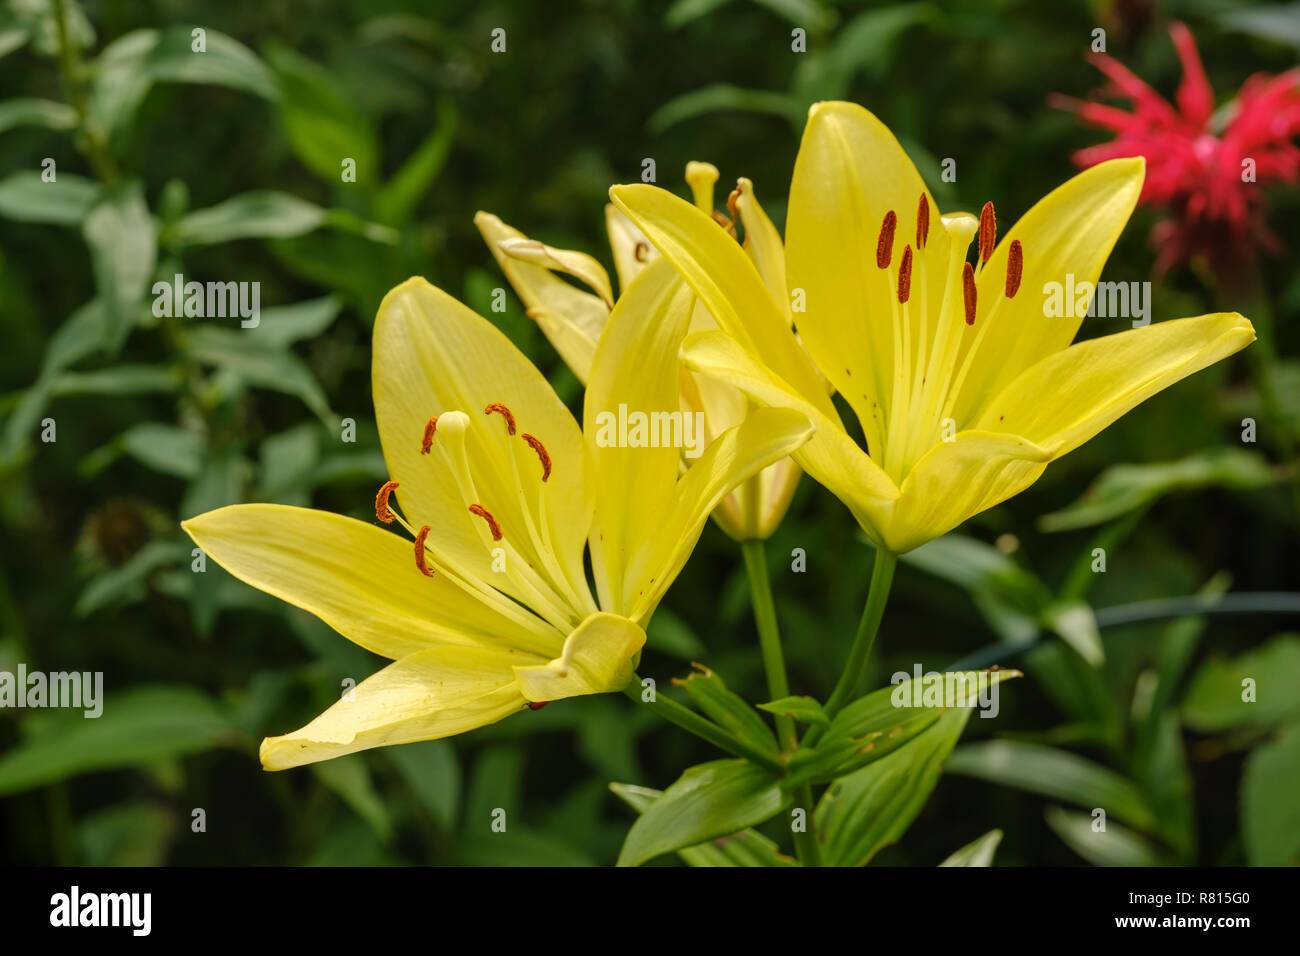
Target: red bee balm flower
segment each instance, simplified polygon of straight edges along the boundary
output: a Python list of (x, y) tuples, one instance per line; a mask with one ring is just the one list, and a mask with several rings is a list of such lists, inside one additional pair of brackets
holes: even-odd
[(1172, 104), (1120, 63), (1106, 54), (1092, 54), (1091, 61), (1112, 82), (1105, 94), (1131, 100), (1132, 110), (1060, 96), (1051, 97), (1053, 105), (1076, 112), (1085, 122), (1115, 132), (1114, 140), (1078, 151), (1073, 159), (1085, 168), (1116, 157), (1145, 157), (1147, 173), (1140, 200), (1166, 207), (1172, 215), (1153, 229), (1158, 274), (1203, 254), (1214, 271), (1233, 277), (1259, 244), (1273, 252), (1280, 250), (1280, 241), (1264, 224), (1261, 185), (1276, 181), (1295, 183), (1300, 176), (1300, 151), (1292, 141), (1300, 131), (1300, 69), (1276, 76), (1256, 74), (1241, 88), (1231, 114), (1218, 136), (1211, 128), (1215, 100), (1190, 30), (1178, 21), (1169, 28), (1184, 73)]

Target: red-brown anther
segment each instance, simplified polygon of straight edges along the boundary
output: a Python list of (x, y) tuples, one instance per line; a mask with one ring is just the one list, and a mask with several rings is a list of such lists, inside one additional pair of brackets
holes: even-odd
[(1005, 290), (1007, 299), (1014, 297), (1020, 287), (1023, 269), (1023, 250), (1019, 240), (1013, 240), (1010, 245), (1008, 253), (1006, 283)]
[(643, 263), (647, 261), (649, 256), (649, 246), (646, 242), (638, 241), (634, 247), (634, 257), (637, 262)]
[(424, 428), (421, 445), (420, 454), (427, 455), (430, 451), (435, 434), (438, 418), (435, 416), (429, 419)]
[(508, 432), (510, 436), (516, 435), (516, 422), (512, 413), (508, 407), (502, 403), (494, 402), (487, 405), (484, 410), (484, 415), (489, 415), (493, 413), (499, 413), (506, 419)]
[(735, 235), (735, 222), (722, 213), (715, 210), (711, 214), (713, 220), (731, 235)]
[(531, 711), (536, 711), (541, 709), (547, 705), (550, 701), (543, 701), (539, 702), (529, 702), (528, 707)]
[(967, 261), (963, 269), (963, 287), (966, 324), (973, 326), (975, 321), (977, 301), (977, 293), (973, 266)]
[(435, 572), (428, 567), (426, 562), (425, 543), (427, 536), (431, 529), (429, 525), (421, 528), (416, 537), (414, 543), (414, 548), (416, 564), (419, 570), (427, 577), (435, 577)]
[(897, 221), (897, 216), (893, 210), (889, 210), (884, 216), (878, 241), (876, 256), (877, 265), (881, 270), (889, 267), (892, 257), (892, 251)]
[(375, 507), (377, 517), (382, 523), (390, 524), (395, 520), (395, 516), (389, 509), (389, 498), (393, 491), (399, 487), (399, 482), (390, 480), (381, 486), (376, 496)]
[(469, 512), (483, 518), (487, 524), (493, 540), (498, 542), (503, 537), (502, 532), (499, 524), (491, 513), (480, 504), (473, 504), (468, 507)]
[(542, 481), (546, 482), (551, 474), (552, 466), (552, 462), (548, 452), (542, 442), (534, 436), (524, 432), (520, 437), (533, 448), (541, 462), (543, 470)]
[(898, 279), (897, 294), (899, 303), (904, 304), (908, 302), (910, 295), (910, 284), (912, 268), (912, 250), (910, 245), (906, 245), (900, 264)]
[(922, 192), (919, 200), (917, 213), (916, 246), (919, 251), (925, 247), (928, 237), (930, 218), (930, 208), (927, 196)]
[(981, 211), (979, 227), (979, 258), (981, 262), (987, 262), (991, 258), (995, 246), (996, 234), (996, 217), (992, 201), (985, 203)]

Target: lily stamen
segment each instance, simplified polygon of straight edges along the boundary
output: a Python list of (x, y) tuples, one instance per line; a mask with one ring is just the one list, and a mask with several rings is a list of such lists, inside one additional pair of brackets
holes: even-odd
[(490, 415), (494, 413), (500, 414), (506, 419), (507, 425), (508, 435), (513, 437), (516, 433), (516, 421), (514, 415), (505, 404), (498, 402), (494, 402), (487, 405), (484, 410), (484, 415)]
[(426, 577), (435, 577), (435, 572), (426, 565), (425, 539), (431, 530), (431, 526), (425, 525), (420, 530), (415, 537), (414, 546), (415, 559), (417, 567)]
[(888, 210), (883, 219), (877, 245), (876, 260), (879, 269), (887, 269), (890, 265), (892, 258), (892, 251), (897, 221), (897, 216), (893, 210)]
[(391, 511), (389, 507), (389, 498), (393, 491), (399, 487), (399, 482), (390, 480), (381, 486), (376, 496), (375, 503), (375, 508), (377, 519), (386, 524), (391, 524), (397, 519)]
[(981, 265), (988, 262), (994, 251), (996, 236), (996, 217), (993, 203), (989, 200), (983, 207), (980, 215), (979, 236), (979, 260)]
[(490, 531), (493, 541), (501, 541), (503, 534), (500, 525), (492, 514), (484, 507), (480, 504), (476, 503), (468, 506), (468, 511), (484, 519)]
[(542, 482), (545, 483), (550, 476), (552, 468), (552, 461), (550, 456), (544, 445), (539, 439), (532, 435), (524, 432), (520, 437), (535, 451), (539, 458), (543, 469)]
[(438, 417), (433, 415), (425, 424), (422, 436), (420, 454), (425, 455), (429, 454), (436, 432)]
[(1012, 240), (1008, 254), (1005, 292), (1007, 298), (1012, 298), (1016, 295), (1021, 283), (1023, 267), (1023, 249), (1019, 240)]
[(906, 304), (910, 296), (912, 265), (912, 250), (910, 245), (906, 245), (901, 261), (898, 275), (897, 296), (900, 304)]
[(975, 322), (977, 303), (977, 290), (975, 280), (974, 270), (970, 263), (966, 262), (963, 267), (963, 287), (965, 314), (965, 321), (968, 326), (973, 326)]
[(928, 238), (930, 215), (929, 203), (926, 194), (922, 193), (919, 200), (917, 214), (916, 239), (916, 247), (918, 252), (924, 249)]

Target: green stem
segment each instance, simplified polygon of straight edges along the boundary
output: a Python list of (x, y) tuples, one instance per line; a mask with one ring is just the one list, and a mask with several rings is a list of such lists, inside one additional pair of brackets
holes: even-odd
[(779, 775), (785, 775), (786, 767), (774, 757), (748, 745), (725, 730), (663, 694), (656, 692), (652, 701), (642, 701), (640, 677), (635, 674), (623, 693), (637, 703), (648, 703), (654, 712), (664, 719), (736, 756), (742, 757)]
[[(764, 543), (760, 538), (740, 542), (750, 585), (751, 597), (770, 697), (774, 700), (789, 696), (789, 686), (765, 556)], [(804, 866), (821, 866), (820, 848), (812, 821), (814, 803), (811, 783), (805, 783), (796, 790), (797, 805), (804, 809), (807, 816), (805, 831), (792, 833), (798, 858)], [(798, 747), (798, 739), (794, 721), (789, 715), (776, 715), (777, 732), (783, 749), (789, 753)]]
[[(847, 662), (831, 695), (824, 707), (827, 716), (832, 718), (850, 701), (858, 686), (877, 635), (890, 590), (898, 558), (896, 554), (877, 547), (868, 596)], [(813, 727), (805, 738), (804, 746), (813, 746), (824, 732), (822, 728)]]
[[(789, 688), (775, 608), (766, 563), (763, 540), (751, 539), (740, 543), (749, 580), (752, 602), (770, 698), (776, 700), (789, 695)], [(793, 750), (797, 745), (797, 736), (793, 719), (788, 715), (776, 715), (777, 734), (784, 750)]]
[(78, 147), (93, 167), (98, 178), (111, 189), (116, 187), (120, 176), (109, 152), (106, 137), (91, 116), (83, 66), (79, 53), (68, 34), (66, 0), (54, 0), (54, 9), (58, 39), (58, 56), (59, 72), (69, 100), (77, 115), (81, 138)]

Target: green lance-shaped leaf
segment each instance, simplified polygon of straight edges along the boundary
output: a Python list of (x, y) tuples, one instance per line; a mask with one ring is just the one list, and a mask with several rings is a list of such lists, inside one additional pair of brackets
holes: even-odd
[(981, 694), (988, 694), (1003, 681), (1023, 675), (1015, 670), (951, 672), (913, 678), (876, 691), (847, 706), (837, 715), (812, 751), (801, 749), (790, 757), (790, 785), (805, 781), (822, 782), (846, 775), (905, 746), (938, 722), (948, 706), (966, 710), (979, 704)]
[(760, 709), (779, 715), (789, 716), (802, 723), (815, 726), (829, 726), (830, 720), (819, 702), (808, 696), (788, 696), (766, 703), (755, 705)]
[(642, 813), (629, 832), (618, 860), (619, 866), (636, 866), (662, 854), (679, 850), (732, 834), (765, 821), (780, 811), (784, 799), (777, 777), (745, 760), (725, 759), (691, 767)]
[(33, 126), (62, 131), (73, 129), (77, 122), (76, 110), (66, 104), (55, 101), (35, 98), (16, 98), (0, 102), (0, 132), (21, 126)]
[(987, 867), (991, 865), (997, 848), (1003, 837), (1003, 830), (994, 829), (957, 850), (938, 865), (942, 867)]
[(1131, 781), (1106, 767), (1067, 751), (1041, 745), (998, 740), (965, 745), (953, 754), (948, 766), (949, 772), (971, 776), (1069, 802), (1089, 810), (1097, 808), (1146, 832), (1155, 832), (1158, 823), (1138, 787)]
[(1284, 633), (1261, 646), (1235, 657), (1213, 656), (1202, 665), (1191, 681), (1182, 704), (1182, 720), (1188, 726), (1200, 732), (1219, 732), (1241, 727), (1269, 727), (1300, 715), (1300, 701), (1294, 689), (1300, 685), (1300, 635)]
[(1300, 862), (1300, 785), (1300, 722), (1284, 727), (1276, 739), (1256, 748), (1246, 761), (1241, 788), (1242, 832), (1248, 863), (1258, 866), (1293, 866)]
[(1261, 454), (1238, 448), (1213, 448), (1195, 453), (1175, 462), (1113, 465), (1102, 472), (1078, 500), (1064, 509), (1039, 518), (1040, 529), (1049, 532), (1071, 530), (1110, 521), (1149, 505), (1165, 495), (1175, 492), (1215, 486), (1243, 490), (1267, 486), (1283, 479), (1283, 473), (1271, 467)]
[(775, 735), (764, 720), (751, 705), (738, 695), (727, 689), (721, 678), (711, 670), (698, 664), (693, 664), (695, 671), (686, 680), (674, 679), (673, 683), (683, 688), (699, 710), (724, 729), (757, 749), (775, 754), (780, 751)]
[(88, 719), (79, 711), (44, 716), (41, 729), (0, 755), (0, 796), (28, 790), (92, 771), (143, 765), (198, 752), (234, 741), (236, 733), (227, 715), (206, 695), (190, 687), (161, 685), (136, 687), (101, 700), (102, 715)]
[(1158, 846), (1139, 834), (1111, 820), (1107, 819), (1104, 830), (1099, 828), (1093, 814), (1067, 810), (1057, 806), (1049, 806), (1045, 811), (1045, 819), (1054, 832), (1069, 846), (1084, 859), (1097, 866), (1162, 866), (1174, 863)]
[(91, 66), (92, 82), (89, 111), (92, 121), (111, 135), (127, 126), (155, 82), (206, 84), (233, 88), (270, 100), (276, 100), (279, 94), (275, 79), (263, 61), (242, 43), (216, 30), (202, 27), (202, 52), (197, 51), (199, 40), (194, 27), (174, 26), (162, 30), (142, 29), (128, 33), (109, 44)]
[(18, 221), (70, 226), (81, 226), (102, 194), (102, 186), (93, 180), (70, 173), (58, 173), (54, 181), (45, 181), (38, 170), (20, 170), (0, 180), (0, 216)]
[[(777, 844), (753, 829), (746, 829), (694, 846), (678, 850), (678, 855), (689, 865), (697, 867), (787, 867), (800, 865), (797, 860), (781, 852)], [(609, 789), (640, 815), (662, 795), (662, 791), (628, 784), (611, 783)]]
[(818, 804), (814, 818), (818, 837), (822, 842), (822, 855), (825, 865), (846, 866), (864, 866), (882, 848), (899, 840), (922, 809), (939, 779), (943, 765), (960, 735), (971, 712), (969, 708), (952, 708), (945, 711), (934, 724), (906, 746), (832, 783)]
[(102, 197), (86, 216), (83, 226), (83, 234), (90, 251), (98, 298), (103, 305), (106, 322), (106, 347), (111, 353), (120, 347), (131, 330), (149, 285), (157, 255), (156, 232), (145, 200), (142, 183), (134, 182)]

